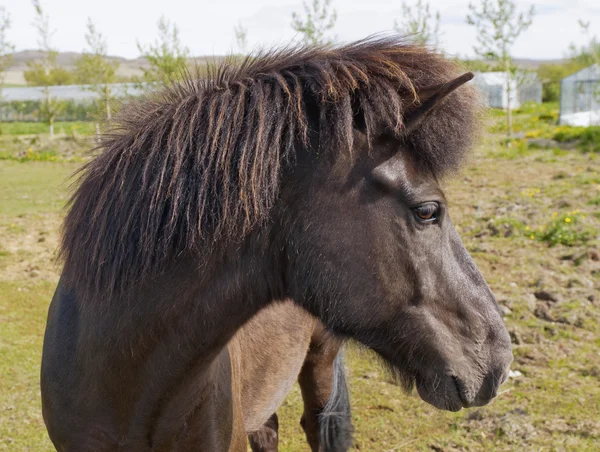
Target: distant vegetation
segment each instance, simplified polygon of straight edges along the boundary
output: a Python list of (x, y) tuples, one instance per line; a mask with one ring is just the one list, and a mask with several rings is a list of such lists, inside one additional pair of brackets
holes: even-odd
[[(41, 56), (28, 64), (23, 76), (29, 86), (41, 86), (45, 92), (42, 102), (14, 102), (2, 104), (3, 110), (13, 112), (10, 116), (13, 120), (36, 120), (44, 122), (52, 129), (54, 122), (61, 119), (88, 120), (98, 122), (111, 121), (115, 108), (113, 83), (132, 82), (144, 87), (155, 82), (167, 84), (178, 78), (195, 65), (188, 47), (180, 41), (178, 26), (162, 15), (157, 23), (157, 39), (151, 43), (137, 43), (141, 58), (137, 75), (124, 75), (119, 72), (119, 61), (108, 56), (106, 38), (95, 26), (92, 18), (88, 18), (85, 51), (68, 67), (64, 66), (64, 59), (59, 62), (58, 53), (50, 41), (54, 32), (50, 25), (50, 18), (39, 0), (31, 0), (37, 16), (33, 25), (37, 33)], [(465, 21), (477, 28), (477, 40), (474, 47), (477, 59), (458, 59), (466, 68), (473, 71), (502, 71), (512, 78), (517, 69), (511, 54), (511, 47), (523, 31), (529, 27), (534, 19), (533, 10), (519, 11), (515, 0), (477, 0), (471, 4)], [(588, 43), (579, 47), (572, 44), (562, 63), (542, 64), (536, 70), (543, 87), (543, 102), (558, 102), (560, 93), (560, 81), (565, 77), (599, 60), (600, 42), (592, 32), (592, 23), (581, 20), (578, 24)], [(336, 0), (304, 0), (302, 10), (293, 12), (289, 25), (297, 32), (299, 41), (309, 44), (326, 44), (336, 42), (335, 29), (337, 22)], [(443, 38), (440, 28), (440, 11), (432, 9), (429, 0), (419, 0), (412, 6), (402, 0), (402, 17), (390, 19), (389, 26), (399, 33), (407, 34), (415, 42), (440, 50)], [(49, 85), (83, 84), (98, 95), (98, 101), (83, 104), (73, 101), (59, 101), (50, 95)], [(11, 27), (10, 12), (0, 6), (0, 103), (5, 71), (11, 66), (14, 45), (7, 40), (7, 31)], [(239, 21), (233, 30), (237, 52), (244, 55), (248, 50), (248, 27)], [(507, 108), (507, 122), (504, 131), (509, 137), (512, 133), (511, 112)], [(507, 82), (507, 90), (512, 89)]]

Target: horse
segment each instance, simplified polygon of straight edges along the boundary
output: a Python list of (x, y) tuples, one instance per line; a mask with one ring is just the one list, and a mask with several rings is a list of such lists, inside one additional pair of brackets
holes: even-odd
[[(231, 356), (245, 356), (231, 343), (239, 332), (242, 348), (257, 327), (269, 329), (269, 322), (252, 320), (286, 300), (315, 317), (335, 337), (356, 341), (377, 353), (407, 391), (415, 387), (421, 399), (440, 409), (453, 411), (488, 404), (497, 394), (512, 361), (511, 343), (494, 296), (454, 229), (439, 180), (457, 170), (477, 138), (481, 104), (476, 90), (467, 83), (473, 77), (439, 54), (396, 37), (375, 37), (345, 45), (294, 47), (264, 52), (239, 62), (223, 62), (204, 77), (189, 77), (123, 108), (112, 131), (103, 137), (99, 154), (84, 166), (64, 222), (61, 246), (63, 272), (49, 309), (41, 367), (42, 410), (49, 436), (58, 451), (246, 451), (248, 425), (276, 427), (276, 419), (265, 413), (275, 412), (284, 391), (267, 394), (269, 410), (255, 409), (257, 390), (264, 380), (244, 380), (242, 364)], [(284, 306), (277, 316), (285, 324), (289, 310)], [(286, 337), (284, 329), (277, 323), (275, 337)], [(282, 350), (264, 343), (263, 353)]]

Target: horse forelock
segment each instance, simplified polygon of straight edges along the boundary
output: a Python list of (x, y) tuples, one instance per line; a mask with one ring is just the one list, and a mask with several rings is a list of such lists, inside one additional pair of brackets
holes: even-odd
[[(445, 82), (457, 74), (457, 65), (423, 47), (404, 43), (400, 38), (369, 39), (340, 47), (327, 46), (283, 49), (245, 58), (241, 63), (227, 61), (208, 70), (208, 75), (200, 78), (188, 77), (124, 107), (102, 139), (98, 155), (84, 166), (64, 223), (61, 251), (69, 277), (89, 296), (108, 296), (140, 282), (182, 253), (206, 253), (209, 246), (221, 246), (232, 238), (243, 237), (268, 217), (278, 195), (282, 168), (293, 163), (296, 145), (309, 146), (310, 124), (317, 124), (321, 152), (332, 150), (352, 150), (353, 124), (358, 104), (369, 140), (383, 126), (397, 134), (401, 134), (403, 114), (416, 102), (419, 88)], [(476, 127), (477, 95), (469, 88), (452, 95), (408, 138), (419, 159), (439, 175), (456, 168), (472, 142)], [(306, 103), (309, 97), (319, 110), (319, 118), (311, 118)]]

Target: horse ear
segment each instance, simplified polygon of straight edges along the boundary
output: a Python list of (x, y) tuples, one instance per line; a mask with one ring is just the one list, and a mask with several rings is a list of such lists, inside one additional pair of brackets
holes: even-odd
[[(417, 93), (421, 102), (419, 106), (407, 114), (404, 120), (405, 132), (403, 133), (408, 134), (416, 129), (427, 115), (431, 113), (440, 103), (444, 98), (474, 77), (474, 73), (468, 72), (446, 83), (420, 89)], [(396, 190), (401, 187), (404, 171), (404, 166), (401, 153), (399, 152), (373, 169), (372, 176), (376, 181), (391, 190)]]
[(421, 88), (417, 93), (421, 104), (415, 109), (408, 113), (404, 120), (405, 134), (412, 132), (418, 127), (426, 116), (433, 111), (440, 102), (448, 95), (467, 82), (474, 78), (473, 72), (468, 72), (446, 83), (429, 87)]

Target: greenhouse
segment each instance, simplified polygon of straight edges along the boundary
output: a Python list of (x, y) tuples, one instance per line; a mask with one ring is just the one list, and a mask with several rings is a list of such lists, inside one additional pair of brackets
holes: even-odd
[(560, 109), (560, 124), (576, 126), (581, 126), (600, 125), (600, 66), (596, 64), (579, 71), (565, 78), (561, 82)]
[[(477, 73), (474, 79), (474, 83), (483, 93), (488, 106), (494, 108), (506, 109), (509, 102), (507, 95), (507, 76), (506, 72), (487, 72), (483, 73)], [(532, 102), (541, 103), (542, 99), (542, 85), (535, 73), (527, 72), (520, 72), (510, 78), (510, 108), (513, 109), (519, 108), (524, 102)]]

